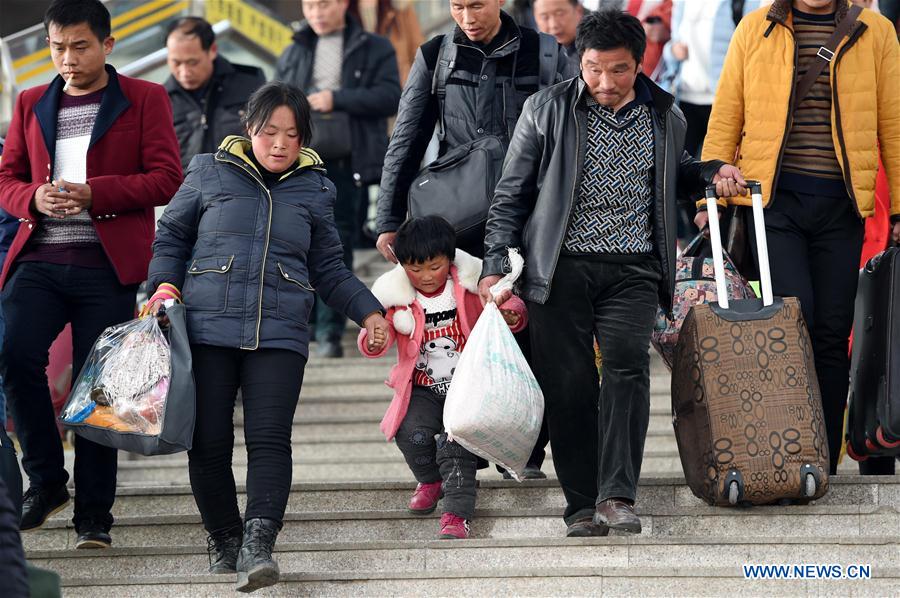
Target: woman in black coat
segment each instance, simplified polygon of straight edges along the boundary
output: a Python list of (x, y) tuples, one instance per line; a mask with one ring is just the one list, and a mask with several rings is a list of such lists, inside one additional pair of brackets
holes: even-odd
[[(260, 88), (249, 100), (245, 116), (248, 138), (227, 136), (216, 154), (200, 154), (192, 160), (183, 184), (160, 219), (148, 281), (157, 291), (148, 303), (153, 313), (166, 298), (182, 299), (185, 304), (197, 395), (197, 417), (189, 463), (190, 482), (209, 538), (210, 572), (219, 573), (238, 572), (238, 590), (249, 591), (276, 583), (279, 571), (271, 553), (285, 513), (291, 482), (291, 429), (308, 354), (310, 312), (316, 292), (328, 305), (364, 326), (372, 334), (387, 334), (381, 304), (343, 263), (343, 250), (334, 222), (335, 187), (326, 177), (319, 156), (302, 145), (310, 136), (310, 107), (302, 91), (290, 85), (275, 81)], [(238, 387), (242, 393), (244, 427), (248, 457), (247, 489), (248, 501), (242, 525), (231, 465), (234, 439), (232, 418)]]

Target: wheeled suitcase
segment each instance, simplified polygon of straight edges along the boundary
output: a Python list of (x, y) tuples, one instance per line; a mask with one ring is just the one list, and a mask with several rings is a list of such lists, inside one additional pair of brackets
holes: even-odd
[[(693, 306), (685, 319), (675, 351), (672, 380), (673, 423), (686, 481), (694, 494), (711, 505), (753, 505), (809, 501), (827, 493), (829, 456), (820, 395), (809, 336), (797, 298), (773, 298), (764, 225), (760, 183), (750, 182), (758, 248), (762, 299), (728, 300), (718, 219), (709, 219), (718, 302)], [(716, 209), (714, 186), (706, 191), (710, 212)]]
[(869, 260), (860, 272), (855, 308), (853, 345), (851, 363), (851, 381), (847, 430), (847, 454), (858, 461), (871, 456), (900, 456), (900, 248), (891, 248)]

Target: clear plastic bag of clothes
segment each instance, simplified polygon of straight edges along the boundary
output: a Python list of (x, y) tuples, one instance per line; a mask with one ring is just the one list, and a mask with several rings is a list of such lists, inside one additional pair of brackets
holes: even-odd
[(78, 434), (107, 446), (144, 454), (164, 454), (189, 449), (194, 421), (194, 393), (189, 349), (184, 322), (183, 306), (177, 305), (168, 309), (169, 325), (163, 330), (155, 317), (145, 317), (107, 328), (97, 340), (75, 383), (61, 416), (62, 423)]

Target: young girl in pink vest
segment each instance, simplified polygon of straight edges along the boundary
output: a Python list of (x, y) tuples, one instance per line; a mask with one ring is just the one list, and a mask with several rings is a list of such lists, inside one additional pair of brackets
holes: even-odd
[[(380, 425), (388, 440), (395, 440), (418, 483), (408, 507), (411, 513), (424, 515), (435, 511), (439, 498), (443, 498), (439, 537), (443, 539), (467, 539), (475, 505), (475, 479), (479, 458), (448, 438), (442, 422), (444, 400), (466, 340), (483, 309), (477, 290), (481, 268), (481, 260), (457, 249), (454, 228), (439, 216), (411, 219), (398, 229), (393, 249), (399, 265), (376, 280), (371, 290), (387, 311), (388, 333), (369, 338), (363, 330), (358, 339), (359, 350), (368, 358), (382, 357), (395, 342), (398, 358), (387, 383), (396, 393)], [(525, 304), (514, 296), (501, 306), (501, 312), (514, 333), (523, 329), (527, 320)]]

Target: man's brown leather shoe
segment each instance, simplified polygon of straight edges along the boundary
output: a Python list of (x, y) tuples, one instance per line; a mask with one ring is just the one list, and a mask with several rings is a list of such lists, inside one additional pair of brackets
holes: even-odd
[(592, 517), (584, 517), (575, 521), (567, 527), (566, 537), (592, 537), (607, 536), (609, 532), (609, 528), (604, 525), (598, 525), (594, 522)]
[(597, 505), (595, 515), (594, 513), (593, 522), (598, 525), (604, 525), (609, 528), (636, 534), (641, 532), (641, 521), (635, 513), (633, 505), (620, 499), (612, 498), (604, 501)]

